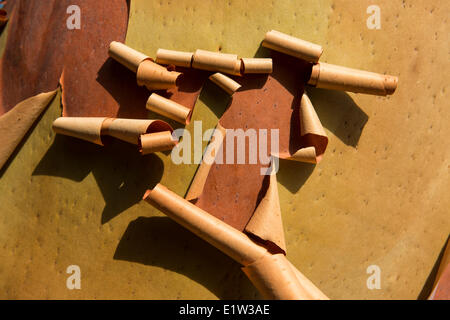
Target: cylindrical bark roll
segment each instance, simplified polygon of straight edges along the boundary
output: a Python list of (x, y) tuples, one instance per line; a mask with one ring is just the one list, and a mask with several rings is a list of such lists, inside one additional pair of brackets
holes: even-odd
[(117, 119), (111, 118), (104, 121), (103, 126), (102, 133), (133, 144), (138, 145), (140, 136), (144, 134), (148, 133), (152, 131), (172, 131), (170, 125), (160, 120), (134, 119)]
[(254, 285), (263, 295), (266, 299), (297, 300), (310, 300), (313, 298), (306, 289), (301, 284), (290, 264), (283, 254), (277, 254), (273, 255), (268, 255), (247, 266), (242, 269)]
[(149, 91), (157, 90), (162, 90), (171, 88), (176, 86), (176, 82), (181, 73), (173, 71), (169, 71), (165, 68), (147, 59), (142, 62), (138, 67), (137, 72), (137, 81), (138, 85), (143, 86), (145, 85)]
[(185, 67), (190, 68), (192, 63), (193, 53), (191, 52), (186, 52), (170, 50), (162, 49), (158, 49), (156, 55), (156, 62), (160, 64), (172, 64), (176, 66)]
[(229, 256), (236, 261), (244, 266), (243, 270), (261, 292), (269, 298), (288, 299), (306, 299), (326, 297), (308, 280), (298, 276), (300, 272), (288, 262), (283, 255), (272, 255), (263, 247), (252, 241), (249, 237), (169, 190), (159, 183), (151, 190), (147, 190), (144, 199), (181, 225)]
[(155, 93), (152, 93), (147, 101), (146, 106), (148, 110), (152, 111), (183, 124), (187, 124), (189, 119), (188, 120), (191, 110), (184, 106), (173, 101), (163, 97)]
[(366, 71), (344, 67), (336, 65), (324, 63), (319, 63), (314, 65), (310, 79), (308, 83), (318, 88), (347, 91), (358, 93), (364, 93), (383, 96), (393, 94), (396, 89), (398, 81), (397, 77), (389, 75), (385, 75)]
[(165, 131), (161, 132), (158, 132), (146, 134), (140, 136), (140, 150), (143, 155), (156, 152), (163, 151), (172, 150), (175, 145), (176, 145), (176, 141), (172, 137), (171, 131)]
[(314, 65), (311, 72), (310, 79), (307, 84), (314, 87), (317, 85), (318, 77), (319, 79), (320, 68), (320, 64), (318, 63)]
[(178, 223), (223, 252), (244, 266), (248, 265), (269, 254), (265, 248), (256, 244), (244, 234), (179, 196), (158, 183), (153, 189), (146, 192), (144, 199), (156, 207)]
[(53, 123), (52, 128), (56, 133), (74, 137), (94, 143), (99, 145), (103, 145), (101, 138), (101, 134), (103, 122), (108, 118), (102, 117), (61, 117), (56, 119)]
[(209, 79), (221, 88), (230, 95), (231, 95), (241, 87), (239, 83), (232, 79), (220, 73), (215, 73), (209, 77)]
[(288, 262), (295, 274), (298, 280), (301, 284), (304, 289), (306, 290), (313, 300), (329, 300), (329, 298), (318, 288), (304, 275), (289, 261)]
[(234, 75), (242, 76), (243, 66), (242, 60), (240, 59), (239, 58), (236, 62), (234, 70)]
[(241, 65), (240, 61), (237, 55), (231, 54), (226, 54), (197, 49), (194, 53), (192, 63), (192, 67), (194, 68), (211, 71), (216, 71), (234, 75), (241, 75), (240, 71)]
[(114, 59), (126, 67), (130, 70), (136, 73), (138, 69), (139, 64), (143, 61), (150, 58), (148, 56), (140, 52), (129, 47), (122, 43), (115, 41), (111, 41), (109, 48), (109, 55)]
[(265, 74), (268, 73), (272, 73), (273, 68), (272, 59), (270, 58), (242, 58), (243, 69), (243, 73), (245, 74), (256, 73), (261, 73)]
[(323, 50), (321, 46), (277, 31), (273, 30), (267, 32), (263, 41), (261, 45), (270, 49), (284, 53), (307, 61), (316, 63), (319, 59), (322, 54)]

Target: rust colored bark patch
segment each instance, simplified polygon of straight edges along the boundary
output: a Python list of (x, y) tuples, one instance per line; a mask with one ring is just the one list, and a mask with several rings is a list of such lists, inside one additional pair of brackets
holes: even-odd
[(438, 284), (434, 295), (433, 300), (449, 300), (450, 298), (450, 265), (447, 265), (447, 266), (443, 272)]
[[(270, 154), (270, 129), (279, 129), (279, 151), (291, 153), (305, 146), (307, 142), (300, 138), (299, 107), (305, 84), (310, 75), (312, 65), (301, 60), (273, 52), (273, 73), (269, 75), (249, 75), (239, 80), (242, 85), (242, 89), (233, 95), (233, 99), (229, 108), (220, 120), (220, 124), (226, 129), (241, 129), (245, 130), (254, 129), (258, 133), (259, 129), (268, 129), (268, 147), (264, 155)], [(265, 193), (268, 185), (266, 176), (260, 174), (260, 169), (267, 165), (261, 162), (259, 156), (256, 164), (249, 164), (249, 148), (246, 140), (246, 164), (218, 164), (213, 165), (207, 178), (203, 193), (195, 204), (205, 210), (239, 230), (243, 230), (251, 217), (261, 198)], [(224, 140), (224, 146), (223, 158), (225, 162), (228, 149)], [(234, 147), (235, 163), (236, 159), (237, 145), (235, 140)], [(225, 140), (231, 139), (228, 132)]]
[[(64, 114), (72, 116), (114, 116), (121, 112), (121, 105), (106, 89), (118, 82), (122, 82), (122, 90), (128, 90), (124, 77), (117, 76), (121, 73), (106, 62), (109, 43), (113, 40), (124, 41), (128, 18), (128, 8), (125, 0), (76, 1), (60, 0), (34, 1), (15, 0), (5, 51), (0, 63), (1, 98), (0, 114), (5, 112), (24, 99), (42, 92), (50, 91), (55, 89), (64, 70), (64, 75), (61, 79), (64, 87)], [(70, 5), (77, 5), (80, 9), (80, 29), (68, 29), (67, 22), (75, 12), (67, 10)], [(113, 76), (102, 85), (96, 78), (106, 74)], [(130, 96), (135, 96), (134, 92), (130, 91)], [(131, 114), (132, 110), (126, 111)]]
[[(61, 0), (38, 1), (30, 2), (19, 0), (14, 2), (14, 11), (4, 55), (0, 63), (1, 94), (0, 103), (0, 114), (4, 113), (24, 99), (42, 92), (54, 90), (60, 81), (62, 88), (63, 116), (100, 116), (130, 118), (147, 118), (145, 103), (150, 94), (148, 90), (137, 85), (135, 74), (108, 57), (108, 47), (111, 41), (124, 42), (128, 19), (128, 9), (126, 0), (75, 1)], [(200, 71), (184, 69), (185, 74), (179, 82), (178, 87), (163, 93), (168, 97), (192, 109), (207, 77), (206, 73)], [(69, 29), (66, 21), (72, 22), (73, 10), (67, 13), (69, 5), (77, 5), (80, 9), (80, 29)]]

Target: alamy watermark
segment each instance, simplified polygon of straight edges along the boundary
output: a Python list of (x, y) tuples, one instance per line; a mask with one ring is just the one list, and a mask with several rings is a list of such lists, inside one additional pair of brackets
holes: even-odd
[(366, 272), (366, 273), (371, 275), (367, 278), (366, 284), (368, 289), (371, 290), (377, 289), (381, 289), (381, 270), (379, 266), (377, 265), (371, 265), (367, 267)]
[(377, 30), (381, 29), (381, 11), (379, 6), (375, 5), (371, 5), (367, 7), (366, 13), (370, 15), (367, 19), (366, 24), (368, 29), (372, 29), (370, 30), (377, 29)]
[(66, 285), (69, 290), (77, 289), (81, 289), (81, 270), (79, 266), (77, 265), (71, 265), (67, 267), (66, 272), (66, 273), (70, 274), (66, 281)]
[(79, 6), (77, 5), (71, 5), (67, 7), (66, 13), (70, 15), (67, 19), (66, 22), (67, 29), (72, 30), (79, 29), (77, 30), (81, 29), (81, 10)]
[[(171, 153), (171, 159), (176, 164), (200, 164), (202, 161), (208, 164), (259, 164), (262, 166), (260, 171), (262, 175), (267, 175), (278, 171), (278, 166), (279, 160), (277, 156), (279, 152), (279, 129), (249, 129), (245, 130), (241, 129), (226, 129), (225, 135), (219, 130), (213, 129), (209, 129), (202, 133), (202, 121), (194, 121), (193, 128), (194, 126), (193, 139), (190, 131), (186, 129), (182, 128), (174, 130), (172, 137), (180, 142), (174, 148)], [(202, 147), (204, 141), (211, 141), (204, 151)], [(268, 137), (270, 131), (270, 151)], [(213, 135), (214, 141), (210, 140)]]

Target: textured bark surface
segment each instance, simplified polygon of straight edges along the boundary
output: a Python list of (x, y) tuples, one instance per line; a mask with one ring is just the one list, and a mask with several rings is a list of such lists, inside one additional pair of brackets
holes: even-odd
[[(381, 30), (367, 30), (367, 8), (374, 1), (255, 1), (168, 2), (132, 0), (126, 44), (153, 56), (158, 48), (192, 51), (198, 48), (233, 53), (249, 57), (262, 54), (259, 44), (268, 30), (275, 29), (322, 45), (325, 49), (322, 61), (399, 76), (399, 86), (394, 95), (386, 98), (307, 88), (308, 94), (329, 137), (329, 145), (321, 163), (317, 166), (282, 160), (277, 177), (289, 260), (331, 298), (380, 299), (415, 299), (419, 294), (448, 236), (449, 180), (449, 146), (448, 76), (441, 68), (448, 63), (448, 1), (376, 1), (381, 9)], [(2, 264), (0, 270), (1, 298), (144, 298), (175, 299), (258, 298), (256, 291), (233, 261), (174, 223), (140, 199), (146, 188), (159, 181), (180, 195), (185, 194), (196, 167), (191, 165), (174, 165), (168, 155), (163, 153), (144, 157), (120, 143), (103, 148), (73, 139), (54, 136), (50, 129), (52, 121), (60, 115), (60, 105), (57, 97), (0, 179), (0, 253)], [(214, 127), (228, 102), (227, 98), (207, 82), (194, 109), (194, 119), (203, 120), (203, 130)], [(82, 276), (82, 290), (67, 290), (67, 266), (80, 265)], [(378, 265), (381, 270), (381, 290), (369, 290), (366, 285), (369, 265)], [(59, 69), (54, 76), (57, 81), (61, 73)], [(111, 93), (123, 89), (119, 84)], [(142, 99), (150, 94), (143, 90)]]

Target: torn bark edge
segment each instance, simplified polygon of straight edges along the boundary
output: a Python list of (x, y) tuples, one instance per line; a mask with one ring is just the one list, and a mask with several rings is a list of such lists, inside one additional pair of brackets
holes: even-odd
[(227, 93), (227, 94), (231, 96), (237, 91), (241, 88), (241, 86), (238, 82), (227, 76), (221, 73), (217, 72), (209, 76), (209, 81), (210, 80), (219, 87)]
[(65, 97), (64, 84), (63, 86), (64, 80), (64, 66), (60, 76), (58, 84), (61, 90), (61, 94), (60, 101), (62, 110), (61, 111), (61, 116), (63, 117), (67, 116), (65, 105)]
[(13, 159), (12, 155), (19, 150), (24, 141), (32, 131), (35, 125), (39, 120), (45, 111), (53, 101), (58, 92), (58, 87), (56, 90), (48, 92), (44, 92), (28, 98), (18, 103), (11, 109), (0, 116), (0, 131), (3, 141), (0, 145), (0, 176), (3, 174), (4, 170)]
[(286, 248), (284, 231), (283, 227), (281, 209), (279, 200), (277, 180), (274, 166), (272, 166), (272, 172), (264, 178), (270, 180), (264, 196), (259, 203), (250, 219), (245, 227), (244, 232), (252, 236), (255, 241), (260, 243), (265, 247), (273, 254), (278, 253), (286, 254)]
[(264, 38), (262, 42), (262, 46), (306, 61), (310, 62), (317, 63), (323, 53), (323, 49), (320, 45), (289, 35), (275, 30), (271, 30), (265, 34)]
[[(187, 200), (195, 203), (202, 193), (210, 170), (213, 163), (209, 163), (215, 160), (215, 156), (217, 155), (217, 151), (221, 146), (225, 137), (226, 133), (226, 129), (224, 128), (218, 123), (202, 157), (202, 160), (192, 180), (187, 193), (185, 197)], [(210, 159), (208, 158), (208, 162), (205, 162), (205, 157), (208, 157), (210, 154), (214, 159)]]
[(141, 154), (144, 155), (156, 152), (169, 151), (173, 149), (179, 142), (173, 138), (171, 131), (160, 131), (162, 132), (157, 132), (144, 134), (139, 137), (138, 147)]
[[(258, 205), (245, 228), (245, 232), (252, 235), (253, 239), (268, 249), (271, 253), (286, 253), (285, 241), (277, 188), (276, 175), (272, 173), (269, 186), (264, 197)], [(304, 93), (302, 97), (301, 104), (299, 109), (300, 117), (300, 127), (302, 143), (304, 147), (298, 150), (293, 154), (285, 154), (271, 155), (286, 159), (317, 164), (322, 158), (328, 143), (328, 139), (321, 123), (308, 96)], [(188, 191), (186, 199), (194, 203), (202, 194), (212, 164), (206, 164), (203, 159), (195, 174)], [(208, 151), (214, 140), (212, 138), (207, 148)], [(226, 136), (223, 134), (220, 145)], [(226, 130), (219, 125), (222, 130)]]
[(300, 124), (301, 144), (304, 146), (293, 153), (283, 152), (272, 156), (277, 156), (278, 158), (316, 164), (318, 164), (322, 159), (328, 144), (328, 138), (323, 127), (311, 102), (306, 93), (304, 93), (302, 97), (299, 110), (300, 114)]

